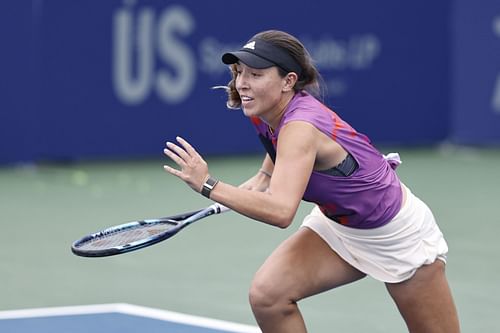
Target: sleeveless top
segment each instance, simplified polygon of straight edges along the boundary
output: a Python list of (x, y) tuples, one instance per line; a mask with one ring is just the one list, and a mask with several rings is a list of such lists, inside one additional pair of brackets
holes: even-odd
[(313, 171), (311, 175), (304, 194), (303, 200), (317, 204), (323, 213), (332, 220), (345, 226), (362, 229), (376, 228), (387, 223), (399, 212), (402, 202), (401, 185), (395, 171), (398, 162), (384, 157), (371, 143), (367, 136), (358, 132), (334, 112), (304, 90), (295, 94), (286, 109), (278, 127), (272, 132), (267, 124), (257, 117), (251, 117), (252, 122), (257, 131), (262, 142), (271, 158), (275, 160), (276, 150), (280, 129), (291, 121), (302, 121), (310, 123), (345, 149), (350, 154), (357, 164), (357, 169), (349, 176), (337, 175), (323, 171)]

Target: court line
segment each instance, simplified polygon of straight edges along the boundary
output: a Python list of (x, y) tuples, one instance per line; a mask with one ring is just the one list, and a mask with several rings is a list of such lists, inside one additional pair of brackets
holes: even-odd
[(225, 330), (237, 333), (258, 333), (262, 332), (258, 328), (254, 326), (203, 317), (163, 310), (123, 303), (112, 303), (110, 304), (100, 304), (76, 306), (54, 307), (0, 311), (0, 320), (5, 319), (15, 319), (45, 317), (58, 316), (83, 315), (90, 314), (115, 313), (138, 316), (189, 325), (221, 330)]

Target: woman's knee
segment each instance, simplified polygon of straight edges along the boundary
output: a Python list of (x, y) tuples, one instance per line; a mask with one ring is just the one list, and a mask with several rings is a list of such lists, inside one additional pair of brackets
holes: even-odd
[(252, 282), (249, 292), (249, 300), (252, 308), (268, 308), (273, 306), (277, 302), (277, 298), (274, 294), (273, 288), (269, 282), (259, 279), (257, 276)]
[(280, 287), (279, 283), (261, 279), (257, 277), (252, 282), (249, 292), (249, 301), (253, 311), (256, 312), (279, 312), (286, 315), (289, 312), (294, 311), (295, 303), (292, 296), (286, 293), (285, 289)]

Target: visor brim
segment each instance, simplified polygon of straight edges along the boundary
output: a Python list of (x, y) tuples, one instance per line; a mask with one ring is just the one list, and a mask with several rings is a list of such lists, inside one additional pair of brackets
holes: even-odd
[(271, 67), (276, 65), (276, 64), (260, 57), (252, 53), (244, 51), (238, 51), (234, 52), (224, 53), (222, 57), (222, 62), (227, 65), (235, 64), (240, 61), (246, 65), (253, 68), (259, 69), (263, 69)]

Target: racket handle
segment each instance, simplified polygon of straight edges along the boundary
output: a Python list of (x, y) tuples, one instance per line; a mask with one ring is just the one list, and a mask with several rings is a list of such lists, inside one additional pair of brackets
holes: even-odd
[(211, 206), (213, 206), (217, 213), (224, 213), (231, 210), (227, 207), (223, 205), (218, 203), (215, 203)]

